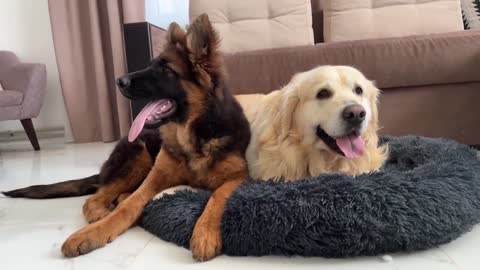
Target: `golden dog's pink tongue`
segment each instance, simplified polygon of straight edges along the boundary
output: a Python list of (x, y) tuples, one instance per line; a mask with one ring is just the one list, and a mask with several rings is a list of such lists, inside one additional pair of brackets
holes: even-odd
[(339, 148), (340, 148), (347, 158), (357, 158), (362, 156), (365, 150), (365, 144), (363, 139), (361, 136), (350, 134), (352, 135), (348, 135), (341, 137), (336, 138), (336, 142)]
[(166, 100), (162, 99), (163, 100), (153, 101), (147, 104), (137, 116), (131, 126), (128, 136), (128, 141), (133, 142), (138, 136), (141, 132), (144, 126), (147, 119), (152, 119), (154, 116), (156, 120), (162, 118), (163, 114), (167, 111), (172, 108), (172, 103), (170, 100)]

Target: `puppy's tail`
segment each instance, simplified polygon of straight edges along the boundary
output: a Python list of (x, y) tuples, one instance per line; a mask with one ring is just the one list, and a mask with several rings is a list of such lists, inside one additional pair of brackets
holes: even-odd
[(96, 174), (85, 178), (61, 182), (48, 185), (36, 185), (14, 190), (10, 191), (2, 192), (3, 194), (7, 196), (16, 198), (20, 197), (36, 199), (45, 199), (67, 197), (73, 197), (86, 195), (94, 193), (101, 185), (99, 174)]

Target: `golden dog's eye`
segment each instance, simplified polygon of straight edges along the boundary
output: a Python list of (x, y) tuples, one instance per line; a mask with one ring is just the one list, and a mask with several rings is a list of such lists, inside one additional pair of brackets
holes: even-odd
[(332, 93), (327, 89), (320, 89), (317, 94), (316, 97), (318, 99), (325, 99), (331, 97)]
[(363, 93), (363, 89), (362, 88), (357, 86), (354, 91), (356, 91), (354, 92), (358, 95), (362, 95)]

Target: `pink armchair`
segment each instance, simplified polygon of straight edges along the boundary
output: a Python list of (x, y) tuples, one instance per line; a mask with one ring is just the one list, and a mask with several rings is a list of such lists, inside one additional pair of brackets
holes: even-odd
[(33, 147), (36, 151), (40, 150), (37, 137), (31, 119), (37, 117), (43, 104), (46, 88), (46, 68), (44, 64), (25, 63), (21, 63), (13, 52), (5, 51), (0, 51), (0, 83), (5, 90), (0, 91), (0, 121), (5, 120), (20, 120), (27, 135)]

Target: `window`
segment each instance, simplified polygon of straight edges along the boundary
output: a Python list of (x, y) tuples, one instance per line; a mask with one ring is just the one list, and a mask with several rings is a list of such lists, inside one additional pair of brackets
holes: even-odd
[(171, 22), (173, 21), (177, 22), (180, 26), (184, 27), (188, 22), (188, 10), (189, 0), (146, 0), (146, 20), (150, 23), (166, 29)]

